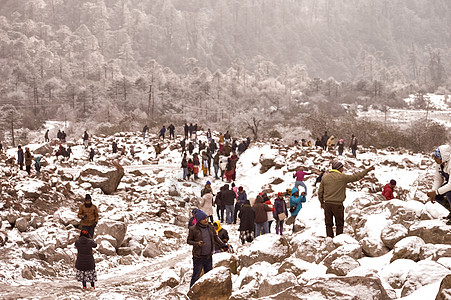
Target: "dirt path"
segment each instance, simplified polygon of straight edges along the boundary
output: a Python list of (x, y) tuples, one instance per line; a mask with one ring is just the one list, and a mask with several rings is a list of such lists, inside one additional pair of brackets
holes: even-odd
[(0, 298), (5, 300), (28, 299), (44, 299), (48, 300), (75, 299), (113, 299), (120, 296), (136, 297), (140, 299), (151, 299), (150, 289), (154, 283), (151, 274), (161, 269), (174, 266), (191, 256), (189, 251), (182, 251), (174, 255), (168, 255), (145, 265), (140, 265), (137, 269), (109, 277), (106, 279), (100, 279), (97, 283), (97, 288), (93, 291), (82, 291), (80, 283), (75, 281), (73, 277), (65, 279), (56, 279), (52, 281), (40, 281), (38, 280), (30, 281), (30, 285), (25, 285), (13, 286), (5, 284), (0, 284)]

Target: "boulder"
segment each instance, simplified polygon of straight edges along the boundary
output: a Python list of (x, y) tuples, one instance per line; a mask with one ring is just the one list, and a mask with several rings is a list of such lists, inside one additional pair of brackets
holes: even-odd
[(130, 240), (128, 244), (129, 246), (136, 255), (140, 255), (142, 253), (144, 246), (137, 241), (133, 239), (131, 240)]
[(40, 180), (33, 179), (29, 179), (29, 180), (22, 182), (18, 183), (15, 187), (15, 189), (19, 194), (22, 193), (25, 198), (30, 198), (35, 199), (39, 198), (42, 194), (45, 194), (49, 192), (51, 188), (48, 183), (46, 183)]
[(403, 239), (397, 243), (395, 245), (393, 249), (393, 256), (391, 262), (395, 261), (397, 259), (410, 259), (414, 261), (418, 261), (419, 259), (420, 251), (421, 247), (425, 244), (422, 239), (416, 236), (411, 236)]
[(161, 274), (157, 280), (158, 284), (156, 288), (158, 290), (167, 287), (173, 288), (180, 284), (180, 278), (178, 274), (173, 270), (175, 269), (165, 269)]
[(101, 242), (105, 240), (108, 241), (116, 250), (118, 247), (117, 240), (113, 237), (110, 235), (97, 235), (96, 234), (95, 241), (97, 244), (101, 244)]
[(283, 261), (278, 270), (279, 275), (280, 274), (285, 272), (289, 272), (292, 273), (297, 277), (301, 275), (312, 267), (312, 264), (306, 261), (299, 259), (296, 258), (292, 256), (287, 259)]
[(258, 298), (259, 298), (275, 294), (279, 292), (288, 288), (296, 286), (298, 284), (296, 276), (293, 274), (288, 272), (284, 272), (273, 277), (267, 278), (264, 279), (258, 290)]
[(309, 262), (314, 262), (318, 263), (322, 260), (331, 252), (336, 248), (331, 238), (325, 238), (312, 236), (302, 235), (296, 235), (291, 239), (290, 244), (293, 249), (295, 253), (295, 257), (303, 260)]
[(409, 259), (399, 259), (386, 266), (381, 269), (377, 274), (394, 289), (399, 289), (403, 286), (406, 281), (407, 275), (411, 270), (415, 269), (417, 264), (413, 261)]
[(24, 232), (28, 231), (29, 227), (29, 224), (26, 218), (22, 217), (21, 217), (17, 219), (15, 223), (15, 226), (20, 232)]
[(239, 265), (239, 260), (237, 256), (233, 254), (226, 252), (222, 252), (214, 255), (213, 260), (213, 267), (215, 268), (220, 266), (224, 266), (228, 268), (233, 274), (237, 274)]
[(401, 296), (404, 297), (409, 295), (420, 287), (437, 282), (447, 275), (451, 274), (450, 270), (441, 265), (436, 262), (430, 261), (419, 261), (414, 269), (413, 269), (407, 274), (406, 281), (403, 287), (402, 286)]
[(71, 210), (63, 207), (55, 212), (53, 216), (54, 220), (66, 226), (70, 225), (77, 226), (80, 224), (80, 218), (78, 218), (77, 212)]
[[(134, 262), (133, 258), (129, 255), (128, 256), (124, 256), (119, 259), (119, 263), (122, 265), (130, 265), (134, 264)], [(119, 249), (121, 249), (120, 247)]]
[(2, 247), (7, 243), (8, 239), (8, 235), (6, 231), (0, 231), (0, 246)]
[(323, 261), (324, 265), (328, 267), (339, 257), (348, 256), (356, 260), (361, 258), (363, 253), (362, 254), (362, 249), (360, 245), (356, 244), (348, 244), (341, 246), (336, 249), (326, 256)]
[(176, 197), (180, 196), (180, 194), (175, 185), (172, 185), (169, 190), (168, 193), (171, 196)]
[(23, 278), (30, 280), (33, 280), (36, 275), (36, 273), (34, 269), (28, 266), (25, 266), (22, 270), (21, 274)]
[(390, 249), (386, 247), (381, 239), (372, 236), (368, 236), (361, 240), (362, 249), (364, 253), (368, 256), (373, 257), (378, 257), (384, 255), (390, 251)]
[(43, 156), (47, 154), (53, 155), (52, 154), (54, 153), (53, 146), (50, 144), (52, 143), (46, 143), (33, 150), (33, 154), (36, 156), (38, 154), (42, 155)]
[(437, 264), (438, 263), (442, 265), (450, 270), (451, 270), (451, 257), (442, 257), (437, 260)]
[(115, 256), (116, 254), (116, 250), (115, 248), (111, 243), (106, 240), (102, 240), (98, 245), (98, 248), (97, 248), (100, 253), (110, 256)]
[(39, 249), (45, 246), (45, 242), (41, 235), (37, 232), (35, 231), (31, 231), (33, 232), (27, 232), (22, 234), (22, 236), (25, 242), (29, 244), (31, 246), (33, 246)]
[(231, 273), (229, 269), (225, 267), (218, 267), (205, 274), (192, 286), (187, 295), (191, 299), (207, 299), (224, 300), (228, 300), (232, 293), (232, 282)]
[(439, 290), (435, 299), (438, 300), (447, 300), (451, 299), (451, 274), (448, 274), (442, 279)]
[(438, 244), (451, 244), (451, 226), (444, 226), (444, 222), (440, 220), (424, 220), (426, 221), (421, 221), (416, 224), (412, 225), (409, 229), (409, 236), (417, 236), (423, 239), (425, 243)]
[(451, 257), (451, 245), (443, 244), (424, 244), (421, 248), (419, 258), (420, 256), (420, 260), (424, 260), (428, 259), (436, 261), (440, 258), (445, 257)]
[(119, 247), (117, 250), (117, 254), (121, 256), (125, 256), (133, 254), (133, 251), (131, 247)]
[(359, 244), (359, 242), (348, 234), (342, 234), (335, 236), (333, 239), (333, 243), (336, 248), (337, 248), (346, 244)]
[(408, 230), (403, 225), (399, 224), (394, 224), (387, 226), (382, 230), (381, 235), (381, 239), (385, 246), (389, 248), (389, 249), (393, 249), (394, 245), (398, 242), (404, 238), (408, 236)]
[(126, 223), (122, 221), (117, 221), (106, 219), (100, 219), (99, 223), (96, 227), (95, 232), (95, 234), (99, 236), (102, 235), (109, 235), (116, 239), (116, 245), (121, 245), (127, 231), (127, 223)]
[(100, 188), (105, 194), (109, 195), (115, 192), (121, 180), (124, 175), (124, 169), (119, 163), (115, 162), (107, 162), (101, 161), (96, 164), (89, 164), (83, 167), (78, 178), (79, 183), (90, 183), (93, 188)]
[(146, 247), (142, 253), (143, 256), (149, 258), (153, 258), (161, 254), (162, 252), (157, 246), (157, 245), (151, 242), (149, 242)]
[(273, 234), (267, 234), (259, 236), (255, 239), (252, 244), (241, 253), (239, 257), (242, 265), (246, 267), (251, 265), (255, 263), (264, 261), (272, 264), (277, 262), (281, 262), (290, 256), (290, 246), (287, 241), (285, 237)]
[(338, 258), (334, 260), (328, 268), (326, 273), (329, 273), (334, 274), (340, 276), (345, 276), (351, 271), (356, 268), (360, 266), (360, 265), (356, 260), (349, 256), (345, 255), (343, 256)]
[(381, 300), (392, 300), (384, 288), (379, 278), (371, 277), (352, 276), (350, 277), (341, 277), (319, 278), (308, 283), (291, 288), (274, 295), (262, 298), (266, 300), (272, 299), (276, 300), (281, 299), (328, 299), (332, 300), (337, 299), (350, 299)]
[(69, 234), (66, 232), (60, 232), (55, 236), (56, 246), (58, 248), (65, 248), (68, 246), (69, 242)]
[(182, 236), (178, 233), (173, 231), (167, 230), (164, 231), (164, 236), (167, 238), (181, 238)]

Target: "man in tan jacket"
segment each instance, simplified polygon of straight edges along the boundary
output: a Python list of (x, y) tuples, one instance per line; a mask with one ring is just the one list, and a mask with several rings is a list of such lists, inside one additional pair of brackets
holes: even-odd
[(326, 232), (327, 236), (332, 238), (334, 237), (333, 226), (333, 220), (335, 217), (336, 231), (336, 235), (343, 233), (344, 219), (344, 208), (343, 203), (346, 197), (346, 189), (347, 183), (360, 180), (370, 171), (374, 170), (374, 165), (360, 172), (350, 175), (342, 174), (344, 168), (342, 163), (338, 161), (334, 161), (332, 164), (332, 170), (324, 174), (322, 178), (318, 193), (318, 197), (325, 214), (325, 218)]
[(85, 198), (85, 202), (81, 205), (78, 212), (78, 216), (81, 220), (82, 231), (83, 230), (87, 230), (90, 235), (91, 239), (92, 237), (93, 239), (95, 226), (97, 225), (99, 218), (98, 212), (98, 208), (94, 205), (92, 203), (90, 194), (86, 194)]

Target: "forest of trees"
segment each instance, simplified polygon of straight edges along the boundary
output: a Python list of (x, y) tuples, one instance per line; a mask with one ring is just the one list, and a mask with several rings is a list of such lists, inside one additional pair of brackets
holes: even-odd
[(182, 121), (193, 119), (205, 122), (219, 122), (223, 125), (237, 128), (253, 117), (270, 120), (289, 119), (315, 111), (324, 111), (333, 116), (349, 113), (339, 104), (343, 103), (397, 107), (403, 105), (402, 96), (419, 91), (448, 92), (451, 83), (445, 71), (450, 69), (450, 21), (448, 16), (451, 6), (450, 1), (405, 0), (399, 1), (377, 0), (368, 1), (346, 0), (204, 0), (200, 1), (186, 0), (79, 0), (76, 5), (70, 0), (6, 0), (0, 4), (0, 99), (0, 105), (12, 104), (20, 114), (22, 126), (33, 128), (49, 118), (72, 121), (93, 120), (115, 123), (130, 124), (130, 120), (152, 120), (157, 124), (162, 116)]

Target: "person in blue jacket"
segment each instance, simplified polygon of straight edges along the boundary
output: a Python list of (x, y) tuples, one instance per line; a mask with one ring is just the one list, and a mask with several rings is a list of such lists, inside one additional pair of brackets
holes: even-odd
[(302, 203), (306, 203), (306, 196), (305, 192), (302, 192), (299, 196), (299, 191), (295, 186), (292, 190), (290, 200), (289, 199), (290, 207), (290, 212), (293, 219), (293, 232), (295, 232), (295, 220), (297, 216), (302, 208)]

